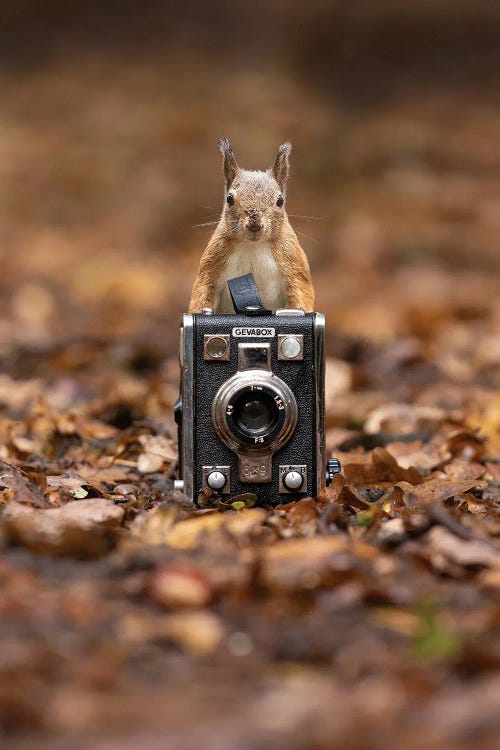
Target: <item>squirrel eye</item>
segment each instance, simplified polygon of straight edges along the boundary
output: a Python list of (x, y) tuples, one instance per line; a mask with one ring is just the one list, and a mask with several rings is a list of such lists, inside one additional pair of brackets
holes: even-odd
[(234, 203), (234, 197), (230, 192), (227, 196), (226, 201), (228, 205), (232, 206)]
[(284, 199), (283, 196), (280, 195), (277, 199), (276, 204), (278, 207), (282, 207), (284, 203)]

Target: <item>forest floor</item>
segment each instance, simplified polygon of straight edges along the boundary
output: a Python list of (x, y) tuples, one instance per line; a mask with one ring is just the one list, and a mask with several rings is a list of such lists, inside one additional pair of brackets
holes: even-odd
[[(500, 690), (500, 361), (498, 276), (498, 142), (495, 109), (469, 96), (467, 125), (459, 122), (451, 99), (430, 96), (425, 107), (394, 100), (362, 118), (284, 79), (262, 88), (260, 74), (225, 69), (218, 88), (200, 94), (195, 72), (184, 69), (183, 90), (168, 63), (122, 62), (121, 79), (95, 61), (18, 76), (3, 72), (3, 206), (0, 344), (0, 504), (0, 734), (4, 750), (211, 748), (337, 748), (387, 750), (491, 750), (498, 739)], [(343, 473), (322, 498), (267, 509), (228, 504), (200, 511), (173, 489), (172, 469), (178, 455), (171, 409), (177, 394), (176, 332), (206, 235), (191, 226), (207, 219), (203, 200), (219, 206), (218, 116), (237, 78), (249, 101), (232, 114), (234, 128), (271, 160), (278, 132), (288, 131), (299, 152), (290, 190), (292, 206), (324, 219), (296, 218), (311, 259), (320, 309), (328, 314), (327, 452), (342, 459)], [(308, 111), (308, 124), (285, 115), (292, 104)], [(268, 113), (264, 119), (247, 122), (251, 109)], [(202, 126), (208, 145), (196, 152)]]
[[(177, 454), (168, 419), (147, 414), (169, 409), (176, 385), (165, 377), (146, 378), (117, 373), (113, 378), (63, 378), (50, 386), (30, 379), (2, 383), (2, 398), (17, 416), (2, 420), (2, 512), (0, 705), (5, 748), (72, 748), (159, 747), (253, 747), (348, 747), (491, 748), (498, 730), (500, 583), (500, 462), (493, 431), (500, 403), (487, 388), (451, 387), (440, 380), (418, 390), (420, 398), (395, 402), (391, 391), (351, 391), (335, 399), (343, 418), (329, 416), (328, 447), (342, 459), (344, 471), (324, 498), (270, 508), (242, 508), (238, 501), (214, 509), (196, 510), (173, 488), (169, 469)], [(377, 354), (387, 363), (392, 354), (384, 349)], [(396, 357), (391, 372), (405, 366)], [(70, 398), (76, 406), (56, 409)]]

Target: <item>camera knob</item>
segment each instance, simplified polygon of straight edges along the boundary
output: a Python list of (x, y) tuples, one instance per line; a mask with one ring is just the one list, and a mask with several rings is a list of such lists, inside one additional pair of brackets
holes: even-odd
[(286, 473), (283, 478), (283, 483), (288, 490), (296, 490), (300, 489), (304, 481), (303, 476), (301, 473), (295, 470), (291, 470)]
[(206, 481), (209, 487), (214, 490), (219, 490), (223, 489), (227, 481), (226, 477), (221, 471), (215, 470), (207, 474)]
[(331, 459), (328, 459), (326, 469), (326, 485), (329, 486), (333, 481), (335, 475), (340, 474), (342, 470), (341, 468), (341, 464), (339, 460), (335, 458)]

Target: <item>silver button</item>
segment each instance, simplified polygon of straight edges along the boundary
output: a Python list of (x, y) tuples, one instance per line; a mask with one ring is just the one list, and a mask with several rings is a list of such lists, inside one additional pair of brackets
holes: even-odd
[(184, 480), (174, 480), (174, 489), (182, 492), (184, 489)]
[(303, 342), (304, 338), (302, 334), (278, 334), (278, 360), (294, 360), (296, 361), (303, 360)]
[(299, 490), (303, 483), (303, 478), (302, 474), (297, 471), (293, 470), (288, 472), (287, 472), (283, 478), (283, 483), (287, 489), (292, 490)]
[(220, 490), (225, 487), (226, 481), (226, 477), (221, 471), (216, 470), (207, 475), (206, 481), (209, 487), (214, 490)]
[(228, 344), (227, 337), (223, 336), (213, 336), (208, 338), (205, 345), (206, 352), (210, 358), (217, 359), (221, 359), (227, 354), (228, 348)]
[(229, 348), (230, 339), (229, 335), (221, 334), (206, 334), (204, 337), (204, 359), (211, 361), (217, 360), (222, 361), (228, 361), (230, 356), (230, 346)]
[(282, 355), (288, 359), (294, 359), (299, 355), (301, 351), (301, 347), (300, 343), (297, 338), (289, 336), (283, 339), (281, 343), (281, 351)]
[(204, 307), (202, 310), (202, 314), (207, 315), (212, 315), (214, 312), (212, 308), (208, 307)]

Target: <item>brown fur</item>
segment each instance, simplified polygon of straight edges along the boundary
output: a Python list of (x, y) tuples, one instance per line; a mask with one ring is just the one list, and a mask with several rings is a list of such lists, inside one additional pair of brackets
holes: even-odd
[(291, 146), (287, 143), (280, 146), (273, 167), (265, 172), (240, 170), (228, 140), (223, 138), (218, 144), (223, 156), (223, 168), (225, 180), (225, 200), (229, 192), (234, 199), (233, 205), (228, 205), (226, 199), (220, 220), (202, 256), (192, 292), (189, 312), (200, 312), (205, 307), (214, 307), (217, 284), (228, 259), (237, 247), (248, 244), (248, 253), (252, 252), (252, 240), (269, 243), (286, 296), (288, 307), (303, 308), (306, 312), (314, 311), (314, 292), (307, 258), (288, 220), (284, 206), (279, 207), (276, 202), (279, 196), (285, 196)]

